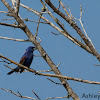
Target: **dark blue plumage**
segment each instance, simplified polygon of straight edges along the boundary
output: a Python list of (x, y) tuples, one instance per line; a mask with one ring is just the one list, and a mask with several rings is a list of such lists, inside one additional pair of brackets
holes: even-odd
[[(33, 58), (33, 51), (37, 49), (36, 48), (32, 46), (31, 46), (27, 48), (25, 53), (22, 57), (20, 61), (20, 65), (21, 64), (28, 67), (29, 68), (32, 62)], [(19, 66), (17, 66), (17, 67), (8, 73), (7, 74), (9, 75), (13, 73), (14, 72), (20, 72), (21, 73), (25, 70)]]

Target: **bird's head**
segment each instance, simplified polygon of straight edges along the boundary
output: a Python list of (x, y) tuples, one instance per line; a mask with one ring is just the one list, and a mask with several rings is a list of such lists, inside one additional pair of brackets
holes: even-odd
[(29, 46), (26, 50), (26, 52), (34, 52), (32, 51), (36, 50), (36, 48), (32, 46)]

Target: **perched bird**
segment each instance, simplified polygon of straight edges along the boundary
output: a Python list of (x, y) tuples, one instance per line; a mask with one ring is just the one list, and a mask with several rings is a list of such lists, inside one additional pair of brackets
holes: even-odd
[[(29, 68), (32, 62), (33, 58), (33, 51), (37, 49), (36, 48), (32, 46), (29, 46), (26, 50), (25, 54), (23, 55), (20, 61), (20, 65), (21, 64)], [(8, 73), (7, 74), (9, 75), (13, 73), (14, 72), (18, 72), (22, 73), (24, 70), (24, 68), (22, 68), (19, 66), (17, 66), (17, 67)]]

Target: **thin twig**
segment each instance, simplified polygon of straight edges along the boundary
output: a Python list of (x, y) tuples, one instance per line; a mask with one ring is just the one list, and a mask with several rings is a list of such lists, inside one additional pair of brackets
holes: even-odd
[(56, 67), (58, 68), (59, 67), (61, 63), (59, 63)]
[(54, 99), (60, 99), (69, 98), (66, 96), (64, 97), (50, 97), (45, 100)]
[[(21, 98), (27, 98), (27, 99), (36, 100), (35, 98), (29, 97), (28, 96), (23, 96), (21, 94), (19, 91), (18, 94), (13, 92), (12, 90), (9, 90), (9, 89), (6, 90), (6, 89), (1, 88), (2, 90), (6, 91), (6, 92), (11, 93)], [(19, 94), (19, 95), (18, 95)]]
[(9, 62), (0, 57), (2, 60), (3, 61), (0, 61), (1, 62), (4, 62), (8, 64), (11, 64), (11, 62)]
[(17, 39), (5, 37), (1, 37), (0, 35), (0, 39), (4, 39), (16, 41), (23, 42), (30, 42), (29, 39)]
[(72, 14), (70, 9), (69, 6), (68, 6), (64, 4), (68, 9), (70, 14), (69, 14), (72, 19)]
[(41, 100), (37, 94), (32, 90), (32, 91), (39, 100)]
[(100, 66), (100, 65), (94, 64), (96, 66)]
[(88, 36), (86, 31), (84, 27), (81, 19), (82, 19), (82, 15), (84, 11), (82, 9), (82, 5), (80, 5), (80, 10), (81, 10), (80, 14), (80, 18), (79, 21), (85, 34), (88, 39), (93, 47), (95, 48), (91, 40)]
[(23, 97), (19, 91), (17, 91), (21, 98), (22, 97)]
[(58, 11), (60, 8), (60, 0), (59, 1)]
[(48, 72), (53, 71), (51, 70), (53, 69), (49, 70), (38, 71), (36, 71), (40, 73), (43, 72)]
[(13, 18), (7, 18), (6, 17), (3, 19), (0, 20), (16, 20)]
[(0, 22), (0, 25), (8, 26), (16, 28), (23, 28), (21, 26), (13, 24), (4, 23)]
[(12, 5), (14, 9), (16, 9), (15, 2), (15, 0), (10, 0), (12, 1)]
[(40, 55), (36, 55), (32, 54), (36, 57), (43, 57)]
[[(38, 32), (39, 25), (41, 18), (41, 16), (44, 14), (42, 13), (41, 12), (45, 12), (46, 8), (45, 10), (45, 6), (43, 6), (42, 10), (40, 13), (39, 20), (37, 26), (35, 37), (36, 39)], [(42, 0), (40, 0), (40, 1), (41, 1)]]
[(35, 38), (37, 37), (39, 25), (42, 14), (41, 15), (39, 18), (39, 21), (38, 22), (36, 31)]
[(0, 11), (0, 13), (8, 13), (10, 12)]
[(60, 1), (60, 3), (65, 12), (68, 16), (70, 19), (71, 20), (72, 19), (68, 12), (61, 1), (61, 0)]
[(51, 33), (55, 35), (60, 35), (62, 33), (57, 33), (59, 34), (52, 32)]
[(4, 66), (12, 70), (15, 69), (10, 67), (9, 66), (4, 64)]
[(60, 83), (55, 82), (52, 80), (48, 78), (47, 79), (54, 83), (59, 85), (63, 85), (64, 84)]
[(17, 16), (19, 12), (20, 0), (17, 0), (16, 6), (16, 10), (15, 11)]
[(40, 38), (41, 37), (36, 37), (39, 41), (40, 44), (42, 41)]

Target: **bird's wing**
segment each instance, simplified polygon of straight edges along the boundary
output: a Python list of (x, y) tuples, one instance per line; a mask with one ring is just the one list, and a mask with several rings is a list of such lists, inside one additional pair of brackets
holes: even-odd
[(21, 58), (20, 63), (20, 64), (24, 64), (26, 59), (26, 56), (25, 55)]

